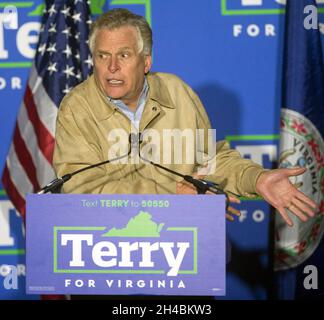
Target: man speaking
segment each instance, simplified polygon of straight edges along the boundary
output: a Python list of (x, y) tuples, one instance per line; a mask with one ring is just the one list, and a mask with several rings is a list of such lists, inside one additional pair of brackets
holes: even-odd
[[(189, 152), (182, 143), (171, 150), (159, 147), (166, 133), (176, 129), (180, 132), (192, 132), (192, 137), (197, 137), (196, 132), (203, 132), (204, 138), (211, 126), (204, 107), (195, 92), (177, 76), (164, 73), (150, 73), (152, 62), (152, 31), (144, 18), (134, 14), (125, 9), (114, 9), (100, 16), (92, 26), (89, 43), (93, 58), (94, 72), (88, 79), (73, 89), (62, 101), (57, 119), (56, 140), (53, 162), (57, 177), (108, 159), (117, 143), (135, 131), (141, 133), (148, 132), (153, 136), (158, 136), (156, 146), (151, 151), (159, 159), (173, 159), (162, 164), (167, 168), (185, 175), (201, 176), (199, 169), (204, 165), (198, 158), (198, 154), (210, 155), (206, 138), (202, 144), (194, 141), (193, 146), (198, 150), (192, 161), (184, 161), (185, 156)], [(214, 158), (208, 157), (208, 161), (217, 164), (209, 166), (203, 178), (219, 184), (226, 193), (248, 197), (262, 196), (265, 200), (275, 207), (289, 225), (293, 224), (286, 211), (287, 209), (304, 221), (313, 216), (316, 204), (293, 186), (288, 177), (304, 174), (305, 168), (266, 170), (249, 160), (243, 158), (224, 141), (216, 143), (216, 154)], [(64, 184), (63, 193), (101, 193), (112, 194), (116, 193), (145, 194), (196, 194), (196, 189), (178, 176), (142, 161), (136, 162), (127, 157), (126, 161), (112, 162), (80, 173)], [(176, 160), (176, 154), (183, 155), (181, 161)]]

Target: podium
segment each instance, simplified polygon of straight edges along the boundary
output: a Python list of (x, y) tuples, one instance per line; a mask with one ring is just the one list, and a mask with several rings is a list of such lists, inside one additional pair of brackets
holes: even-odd
[(225, 195), (131, 195), (49, 194), (43, 195), (29, 194), (27, 198), (26, 231), (26, 290), (28, 294), (119, 295), (146, 295), (209, 296), (225, 295)]

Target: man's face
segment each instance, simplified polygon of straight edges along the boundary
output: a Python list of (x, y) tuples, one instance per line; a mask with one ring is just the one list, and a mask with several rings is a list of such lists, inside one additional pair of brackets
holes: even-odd
[(138, 53), (138, 34), (136, 28), (131, 26), (125, 26), (113, 30), (103, 29), (99, 30), (97, 34), (93, 55), (94, 67), (94, 74), (105, 92), (110, 98), (122, 100), (130, 109), (135, 109), (141, 92), (143, 87), (144, 77), (146, 73), (150, 70), (151, 64), (151, 56), (145, 56), (141, 53)]

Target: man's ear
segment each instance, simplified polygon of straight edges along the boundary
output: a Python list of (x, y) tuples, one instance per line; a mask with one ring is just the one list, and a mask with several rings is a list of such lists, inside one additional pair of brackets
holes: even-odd
[(145, 68), (144, 70), (146, 75), (150, 70), (152, 65), (152, 59), (151, 55), (146, 55), (145, 58)]

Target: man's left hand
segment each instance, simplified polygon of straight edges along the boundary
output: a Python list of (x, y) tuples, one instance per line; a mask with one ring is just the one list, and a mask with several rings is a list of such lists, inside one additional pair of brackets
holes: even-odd
[(314, 212), (317, 207), (316, 203), (301, 192), (290, 182), (289, 177), (292, 176), (297, 176), (304, 173), (307, 170), (304, 168), (287, 168), (283, 169), (275, 169), (262, 173), (258, 179), (256, 185), (256, 191), (270, 204), (275, 207), (289, 226), (294, 225), (286, 210), (287, 209), (298, 217), (304, 222), (308, 220), (308, 217), (312, 217), (316, 214)]

